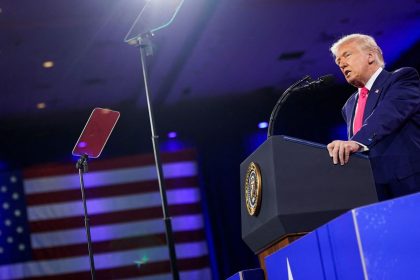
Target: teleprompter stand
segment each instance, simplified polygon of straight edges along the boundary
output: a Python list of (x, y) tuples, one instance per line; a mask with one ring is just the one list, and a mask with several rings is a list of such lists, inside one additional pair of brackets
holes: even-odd
[(163, 219), (165, 227), (165, 232), (168, 249), (169, 251), (170, 263), (173, 280), (179, 280), (179, 273), (176, 261), (176, 253), (175, 244), (173, 236), (172, 223), (170, 215), (169, 215), (165, 181), (164, 180), (164, 175), (160, 155), (159, 143), (158, 142), (159, 137), (156, 133), (153, 109), (150, 97), (149, 80), (147, 69), (147, 60), (146, 56), (152, 55), (153, 53), (152, 47), (150, 39), (153, 33), (147, 33), (140, 36), (136, 39), (140, 52), (145, 91), (148, 109), (151, 132), (151, 136), (153, 148), (156, 169), (160, 192), (163, 215)]
[(175, 244), (173, 234), (171, 218), (169, 215), (166, 191), (158, 141), (159, 137), (156, 133), (153, 109), (150, 94), (149, 79), (147, 65), (147, 56), (151, 56), (153, 53), (151, 38), (153, 37), (154, 33), (169, 26), (173, 21), (178, 13), (184, 1), (185, 0), (157, 0), (153, 1), (148, 1), (143, 8), (134, 22), (124, 40), (128, 44), (138, 47), (140, 51), (141, 62), (149, 117), (154, 157), (160, 193), (167, 246), (169, 251), (170, 265), (173, 280), (179, 280), (179, 270), (178, 272)]
[(84, 219), (87, 239), (90, 264), (91, 278), (92, 280), (96, 279), (93, 251), (90, 230), (90, 226), (87, 207), (83, 174), (88, 172), (88, 166), (87, 162), (89, 157), (94, 158), (98, 158), (100, 155), (105, 145), (119, 118), (120, 114), (119, 112), (101, 108), (95, 108), (92, 112), (72, 152), (73, 155), (80, 157), (75, 165), (79, 172), (81, 191), (84, 210)]
[(96, 278), (95, 266), (94, 262), (92, 245), (91, 238), (90, 230), (90, 226), (87, 208), (86, 201), (84, 183), (83, 177), (83, 173), (85, 173), (88, 171), (88, 167), (87, 160), (88, 162), (88, 157), (86, 154), (81, 156), (80, 157), (76, 164), (76, 168), (77, 168), (79, 172), (81, 191), (84, 210), (84, 217), (86, 233), (88, 245), (89, 258), (90, 262), (90, 268), (92, 280), (95, 280)]

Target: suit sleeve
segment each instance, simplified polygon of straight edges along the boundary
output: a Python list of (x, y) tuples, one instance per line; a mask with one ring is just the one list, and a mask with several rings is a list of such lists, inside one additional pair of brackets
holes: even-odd
[(359, 142), (369, 147), (371, 147), (386, 136), (396, 132), (401, 126), (415, 114), (419, 113), (420, 105), (420, 83), (418, 74), (413, 68), (404, 68), (393, 73), (394, 77), (390, 77), (394, 80), (387, 89), (384, 89), (384, 97), (378, 104), (373, 112), (365, 121), (359, 132), (353, 136), (351, 140)]
[(352, 113), (348, 111), (352, 111), (354, 107), (354, 102), (356, 102), (357, 98), (357, 92), (355, 92), (349, 97), (344, 106), (343, 106), (341, 111), (342, 115), (343, 118), (346, 123), (347, 127), (347, 135), (349, 140), (351, 140), (351, 128), (352, 122), (351, 117)]
[(346, 123), (346, 131), (348, 139), (350, 138), (348, 126), (350, 125), (347, 122), (347, 118), (345, 108), (345, 106), (344, 106), (341, 111), (342, 115), (343, 118)]

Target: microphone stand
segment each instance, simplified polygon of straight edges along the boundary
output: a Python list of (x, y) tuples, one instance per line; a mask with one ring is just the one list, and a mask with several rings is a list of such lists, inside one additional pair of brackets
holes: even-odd
[(176, 253), (171, 220), (168, 211), (168, 207), (164, 177), (160, 156), (158, 141), (159, 136), (155, 132), (154, 116), (149, 91), (149, 80), (146, 61), (147, 57), (153, 54), (153, 50), (150, 38), (154, 35), (150, 32), (143, 34), (136, 38), (136, 46), (138, 46), (140, 50), (141, 61), (148, 109), (152, 138), (153, 149), (156, 168), (162, 204), (163, 218), (165, 226), (165, 230), (167, 245), (169, 250), (170, 264), (173, 280), (179, 280), (179, 273), (176, 261)]
[(88, 170), (88, 166), (87, 161), (89, 156), (85, 154), (80, 157), (76, 164), (76, 167), (79, 171), (81, 190), (83, 204), (84, 210), (84, 217), (86, 233), (88, 244), (88, 248), (90, 263), (91, 279), (94, 280), (96, 279), (95, 267), (94, 262), (92, 246), (90, 230), (90, 227), (88, 214), (85, 194), (84, 187), (83, 173), (86, 173)]
[(290, 94), (295, 88), (301, 84), (310, 80), (311, 80), (311, 77), (307, 75), (305, 77), (291, 85), (280, 97), (273, 109), (270, 117), (267, 135), (267, 138), (271, 137), (273, 134), (275, 121), (277, 117), (278, 113)]

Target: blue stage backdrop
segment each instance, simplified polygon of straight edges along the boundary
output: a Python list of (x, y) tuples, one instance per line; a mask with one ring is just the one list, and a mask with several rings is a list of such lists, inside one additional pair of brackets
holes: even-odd
[[(73, 164), (62, 165), (53, 164), (29, 168), (21, 171), (1, 174), (0, 195), (1, 202), (0, 249), (0, 279), (90, 279), (90, 271), (78, 172)], [(168, 253), (165, 238), (160, 197), (153, 157), (149, 155), (117, 158), (112, 160), (92, 160), (89, 164), (89, 171), (84, 177), (97, 275), (98, 279), (170, 279)], [(211, 274), (206, 237), (205, 224), (202, 213), (200, 190), (198, 183), (198, 169), (194, 150), (187, 150), (179, 152), (163, 154), (163, 167), (167, 185), (169, 208), (172, 218), (181, 279), (211, 279)]]

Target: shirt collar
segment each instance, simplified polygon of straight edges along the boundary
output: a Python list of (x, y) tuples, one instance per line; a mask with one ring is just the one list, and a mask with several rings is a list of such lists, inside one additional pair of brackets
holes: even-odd
[[(370, 91), (373, 85), (373, 84), (383, 69), (382, 67), (379, 67), (374, 74), (373, 74), (365, 85), (364, 87), (365, 87)], [(360, 89), (359, 87), (358, 92), (360, 92), (361, 88)]]

